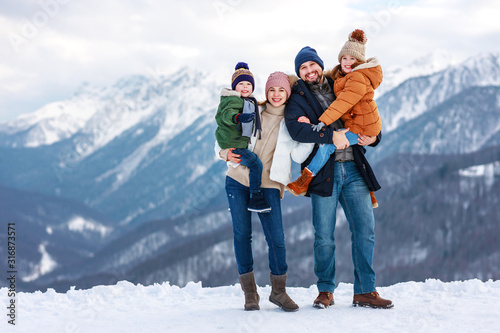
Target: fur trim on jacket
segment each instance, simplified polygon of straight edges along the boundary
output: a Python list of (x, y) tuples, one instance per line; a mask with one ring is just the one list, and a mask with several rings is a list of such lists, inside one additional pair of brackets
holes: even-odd
[(328, 125), (340, 118), (344, 122), (344, 126), (352, 132), (356, 134), (362, 134), (370, 136), (377, 136), (381, 131), (382, 127), (382, 123), (374, 97), (374, 90), (381, 84), (383, 76), (381, 66), (376, 58), (370, 58), (367, 63), (364, 63), (354, 68), (353, 71), (342, 77), (338, 77), (334, 83), (334, 92), (336, 99), (321, 116), (319, 120)]

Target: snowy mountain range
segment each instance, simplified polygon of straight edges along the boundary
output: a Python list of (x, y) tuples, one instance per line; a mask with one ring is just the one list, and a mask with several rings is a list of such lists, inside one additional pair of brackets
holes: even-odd
[(383, 72), (383, 83), (375, 90), (375, 97), (378, 98), (387, 92), (393, 89), (409, 79), (418, 77), (427, 76), (440, 72), (452, 66), (456, 66), (463, 62), (463, 60), (455, 55), (444, 50), (438, 50), (434, 52), (418, 58), (407, 64), (394, 66), (384, 67)]
[[(458, 99), (467, 97), (473, 93), (464, 91), (469, 88), (476, 87), (500, 86), (500, 59), (498, 54), (492, 54), (484, 53), (456, 65), (450, 66), (439, 72), (429, 75), (411, 77), (377, 99), (377, 103), (383, 122), (383, 129), (384, 133), (390, 132), (404, 124), (426, 113), (433, 113), (431, 109), (437, 107), (459, 93)], [(464, 104), (469, 108), (478, 107), (489, 100), (480, 101), (481, 95), (477, 93), (478, 99)]]
[[(201, 71), (185, 68), (168, 77), (129, 76), (104, 89), (85, 85), (68, 100), (52, 103), (31, 114), (0, 124), (0, 179), (5, 199), (13, 192), (20, 198), (38, 196), (36, 201), (18, 205), (11, 200), (4, 208), (15, 221), (33, 221), (37, 228), (25, 228), (32, 240), (25, 264), (24, 289), (29, 290), (51, 287), (66, 291), (70, 286), (89, 287), (96, 284), (109, 284), (123, 279), (144, 284), (166, 281), (181, 285), (198, 280), (212, 286), (236, 282), (231, 226), (224, 190), (225, 165), (213, 156), (214, 115), (223, 83)], [(389, 71), (377, 101), (384, 125), (384, 139), (377, 149), (369, 148), (368, 157), (373, 164), (384, 189), (377, 193), (381, 207), (375, 210), (381, 242), (376, 257), (379, 283), (386, 284), (408, 279), (471, 277), (500, 277), (500, 269), (491, 263), (500, 255), (500, 247), (494, 243), (474, 242), (470, 250), (478, 254), (481, 245), (489, 259), (476, 258), (465, 264), (459, 246), (468, 237), (486, 237), (497, 229), (486, 220), (499, 220), (498, 166), (500, 141), (499, 101), (500, 65), (499, 54), (479, 54), (458, 64), (447, 57), (449, 63), (416, 61), (406, 67)], [(314, 283), (311, 250), (313, 238), (309, 200), (286, 194), (283, 204), (289, 259), (291, 285), (302, 286)], [(257, 278), (260, 283), (268, 280), (265, 240), (257, 225), (254, 238)], [(353, 278), (350, 266), (350, 244), (339, 244), (339, 280), (348, 282)], [(350, 238), (345, 218), (341, 217), (338, 230), (344, 239)], [(79, 255), (65, 258), (70, 242)], [(443, 265), (443, 259), (454, 257), (453, 265)], [(423, 60), (446, 58), (438, 53)], [(50, 214), (43, 213), (47, 206), (54, 207)], [(467, 218), (456, 221), (460, 211)], [(441, 254), (444, 239), (447, 255)]]
[[(23, 116), (2, 126), (4, 130), (0, 137), (8, 164), (5, 171), (0, 177), (0, 182), (8, 186), (51, 195), (76, 199), (105, 214), (120, 224), (182, 214), (191, 208), (189, 195), (180, 195), (179, 190), (186, 188), (215, 164), (211, 147), (213, 140), (213, 110), (217, 103), (220, 86), (206, 79), (206, 73), (184, 69), (170, 77), (158, 79), (144, 76), (133, 76), (121, 80), (111, 87), (100, 90), (88, 87), (78, 93), (66, 103), (54, 103), (29, 116)], [(97, 108), (81, 117), (72, 119), (71, 123), (82, 125), (66, 131), (53, 124), (63, 124), (68, 117), (66, 110), (86, 108), (91, 104)], [(26, 160), (32, 161), (38, 168), (18, 168)], [(197, 154), (187, 154), (190, 145), (198, 147)], [(164, 205), (172, 197), (179, 201), (174, 204)], [(218, 163), (216, 174), (222, 173), (223, 167)], [(57, 113), (54, 108), (62, 111)], [(172, 157), (177, 163), (172, 163)]]
[(113, 232), (112, 221), (108, 218), (77, 201), (68, 199), (47, 196), (37, 193), (22, 191), (16, 189), (0, 186), (0, 210), (2, 214), (2, 220), (14, 223), (22, 249), (22, 254), (17, 258), (16, 263), (19, 271), (24, 273), (20, 282), (21, 287), (26, 283), (33, 281), (59, 267), (63, 265), (71, 265), (92, 257), (94, 253), (110, 240), (110, 236)]

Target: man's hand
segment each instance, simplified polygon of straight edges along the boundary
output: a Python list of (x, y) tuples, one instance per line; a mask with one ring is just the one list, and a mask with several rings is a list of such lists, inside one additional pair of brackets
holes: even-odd
[(373, 144), (376, 140), (377, 137), (375, 136), (369, 136), (361, 134), (357, 135), (359, 136), (358, 141), (358, 145), (365, 146), (367, 146)]
[(238, 158), (241, 156), (238, 154), (233, 153), (233, 150), (236, 148), (229, 148), (229, 150), (227, 154), (227, 161), (235, 162), (236, 163), (240, 163), (241, 161), (242, 160)]
[(345, 129), (343, 129), (338, 131), (334, 131), (333, 134), (333, 142), (337, 149), (344, 149), (348, 148), (350, 144), (349, 143), (348, 139), (347, 139), (345, 134), (348, 130), (349, 132), (349, 128)]

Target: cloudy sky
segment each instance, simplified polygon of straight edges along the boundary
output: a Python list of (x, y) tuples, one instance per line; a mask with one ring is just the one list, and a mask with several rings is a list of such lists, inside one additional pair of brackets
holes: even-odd
[(132, 74), (167, 75), (184, 66), (203, 69), (211, 75), (230, 78), (237, 61), (247, 61), (258, 82), (264, 82), (268, 74), (276, 70), (293, 73), (293, 61), (297, 52), (305, 45), (315, 47), (328, 68), (337, 64), (337, 55), (349, 32), (356, 28), (364, 29), (368, 36), (367, 56), (377, 56), (384, 67), (402, 65), (436, 50), (444, 50), (463, 58), (474, 56), (481, 52), (498, 52), (500, 48), (500, 3), (496, 0), (446, 0), (376, 1), (354, 0), (349, 1), (315, 0), (304, 1), (292, 0), (207, 0), (165, 1), (141, 0), (18, 0), (0, 2), (0, 30), (3, 36), (0, 40), (0, 121), (12, 119), (20, 114), (34, 111), (46, 103), (67, 98), (84, 82), (99, 85), (110, 85), (123, 76)]

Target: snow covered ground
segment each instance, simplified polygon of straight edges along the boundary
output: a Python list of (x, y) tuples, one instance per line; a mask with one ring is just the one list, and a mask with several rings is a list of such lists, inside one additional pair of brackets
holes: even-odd
[(270, 290), (269, 286), (259, 287), (261, 311), (247, 312), (243, 311), (243, 295), (239, 285), (213, 288), (202, 288), (201, 283), (189, 283), (184, 289), (166, 283), (149, 286), (142, 286), (123, 281), (113, 286), (97, 286), (88, 290), (70, 290), (65, 293), (57, 293), (53, 291), (29, 293), (18, 293), (16, 327), (7, 323), (8, 289), (0, 289), (0, 303), (3, 310), (0, 332), (74, 333), (87, 332), (184, 332), (382, 332), (498, 332), (500, 325), (500, 281), (482, 282), (478, 280), (445, 283), (438, 280), (428, 280), (424, 282), (406, 282), (378, 289), (382, 296), (393, 300), (395, 307), (389, 310), (381, 310), (352, 307), (352, 284), (341, 283), (335, 293), (335, 305), (325, 310), (314, 309), (311, 305), (317, 293), (316, 287), (304, 288), (289, 288), (289, 293), (301, 308), (296, 313), (284, 313), (267, 300)]

